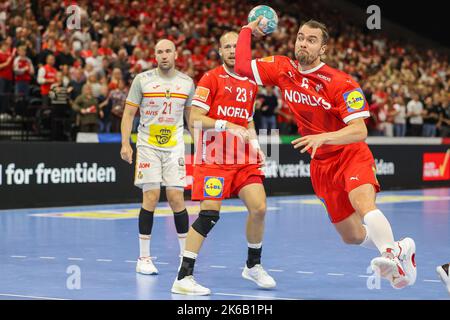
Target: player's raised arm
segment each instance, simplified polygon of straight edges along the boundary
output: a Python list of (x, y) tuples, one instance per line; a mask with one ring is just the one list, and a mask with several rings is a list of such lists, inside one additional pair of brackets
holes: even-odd
[(255, 79), (254, 78), (251, 67), (252, 56), (251, 55), (251, 35), (254, 34), (258, 37), (262, 37), (264, 34), (261, 29), (258, 25), (260, 21), (263, 17), (261, 16), (256, 19), (256, 20), (251, 22), (247, 25), (243, 27), (239, 35), (236, 47), (236, 52), (235, 71), (239, 74), (247, 77), (251, 79)]

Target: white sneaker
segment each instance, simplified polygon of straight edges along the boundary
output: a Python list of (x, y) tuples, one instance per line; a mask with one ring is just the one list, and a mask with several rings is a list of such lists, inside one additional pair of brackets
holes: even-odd
[(242, 273), (242, 277), (245, 279), (250, 280), (256, 283), (259, 287), (267, 289), (273, 288), (277, 285), (276, 284), (275, 280), (264, 270), (261, 264), (258, 264), (253, 267), (249, 269), (246, 264), (245, 267)]
[(390, 281), (392, 287), (396, 289), (401, 289), (407, 286), (409, 282), (409, 280), (398, 258), (393, 256), (392, 253), (384, 252), (381, 257), (374, 258), (371, 262), (371, 266), (373, 271), (377, 273), (381, 277), (386, 279)]
[(137, 262), (136, 268), (136, 272), (139, 273), (147, 275), (159, 274), (157, 269), (154, 265), (151, 259), (151, 257), (140, 257)]
[(415, 255), (416, 249), (414, 240), (410, 238), (405, 238), (397, 242), (399, 248), (399, 252), (398, 257), (408, 278), (410, 287), (416, 282), (417, 274), (417, 269), (415, 259)]
[(204, 287), (197, 283), (193, 276), (187, 276), (180, 280), (176, 279), (175, 280), (171, 289), (172, 294), (173, 293), (187, 295), (192, 295), (197, 296), (210, 295), (211, 293), (210, 289)]
[(436, 270), (440, 277), (442, 281), (446, 287), (449, 294), (450, 294), (450, 280), (449, 267), (449, 263), (437, 267)]

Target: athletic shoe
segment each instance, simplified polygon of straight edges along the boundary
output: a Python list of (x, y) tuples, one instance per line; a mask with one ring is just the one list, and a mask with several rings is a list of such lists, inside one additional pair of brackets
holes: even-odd
[(407, 286), (409, 282), (409, 280), (398, 258), (393, 256), (392, 252), (384, 252), (381, 257), (374, 258), (371, 262), (371, 266), (373, 271), (377, 273), (381, 277), (386, 279), (390, 281), (392, 287), (396, 289), (401, 289)]
[(415, 255), (416, 249), (414, 240), (410, 238), (405, 238), (397, 242), (398, 247), (399, 251), (398, 257), (408, 278), (409, 286), (413, 286), (416, 281), (417, 275), (417, 269), (415, 259)]
[(193, 276), (187, 276), (180, 280), (176, 279), (175, 280), (171, 289), (172, 294), (173, 293), (187, 295), (192, 295), (197, 296), (210, 295), (211, 293), (210, 289), (204, 287), (197, 283)]
[(437, 267), (436, 270), (440, 277), (442, 281), (446, 287), (449, 294), (450, 294), (450, 278), (449, 267), (449, 263)]
[(276, 284), (275, 280), (264, 270), (261, 264), (258, 264), (253, 267), (249, 269), (246, 265), (242, 273), (242, 277), (245, 279), (250, 280), (256, 283), (259, 287), (267, 289), (273, 288), (277, 285)]
[(147, 275), (159, 274), (157, 269), (154, 265), (151, 259), (151, 257), (140, 257), (137, 262), (136, 268), (136, 272), (139, 273)]

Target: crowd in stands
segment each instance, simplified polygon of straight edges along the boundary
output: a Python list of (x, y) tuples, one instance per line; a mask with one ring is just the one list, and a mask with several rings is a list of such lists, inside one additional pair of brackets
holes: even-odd
[[(77, 1), (78, 9), (75, 14), (79, 21), (73, 19), (73, 12), (67, 13), (66, 9), (74, 1), (11, 0), (0, 3), (0, 123), (31, 115), (37, 122), (35, 130), (43, 126), (49, 127), (54, 140), (71, 140), (76, 132), (118, 132), (127, 91), (135, 75), (156, 66), (153, 48), (159, 39), (166, 38), (175, 42), (178, 51), (177, 68), (198, 81), (204, 72), (219, 65), (218, 39), (224, 31), (240, 29), (246, 22), (248, 13), (255, 3), (235, 0), (149, 0), (145, 1), (103, 0)], [(382, 33), (368, 30), (362, 26), (350, 24), (344, 15), (310, 1), (297, 1), (296, 3), (274, 8), (280, 12), (279, 28), (276, 33), (254, 43), (253, 54), (255, 58), (277, 54), (293, 57), (295, 37), (300, 22), (313, 18), (328, 24), (331, 36), (323, 61), (350, 74), (361, 84), (369, 104), (371, 116), (367, 121), (370, 135), (399, 136), (450, 136), (450, 70), (447, 56), (432, 48), (425, 48), (393, 39)], [(296, 128), (292, 116), (276, 88), (261, 88), (255, 108), (255, 119), (258, 129), (280, 129), (282, 134), (296, 134)], [(296, 12), (301, 12), (302, 16), (291, 16)]]

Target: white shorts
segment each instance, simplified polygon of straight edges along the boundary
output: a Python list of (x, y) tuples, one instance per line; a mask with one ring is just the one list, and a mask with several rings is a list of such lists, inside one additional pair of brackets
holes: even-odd
[(186, 186), (186, 176), (185, 161), (184, 148), (179, 148), (169, 151), (160, 150), (148, 147), (141, 146), (137, 148), (135, 176), (134, 185), (142, 189), (146, 185), (150, 184), (154, 186), (162, 185), (166, 187), (183, 188)]

